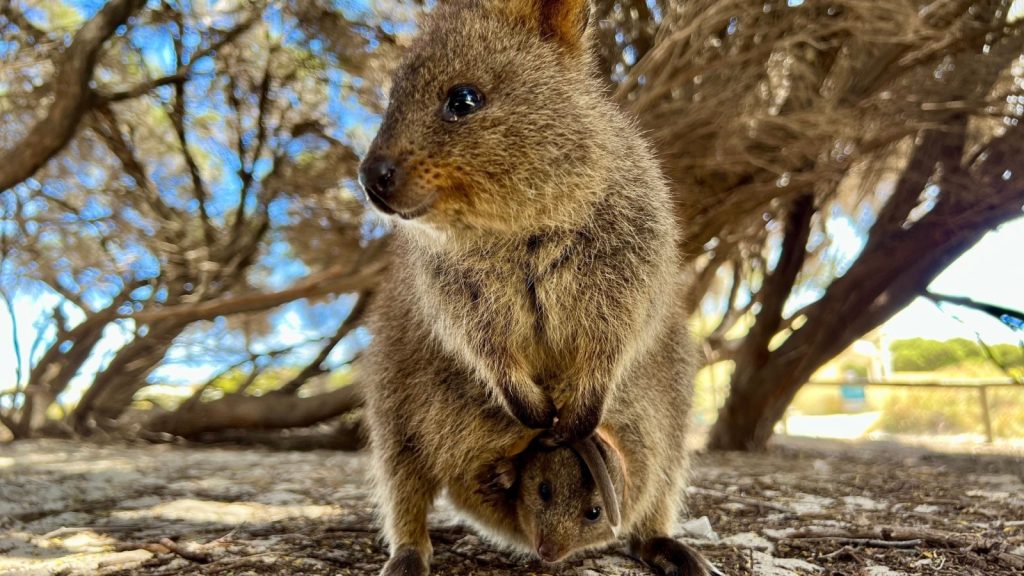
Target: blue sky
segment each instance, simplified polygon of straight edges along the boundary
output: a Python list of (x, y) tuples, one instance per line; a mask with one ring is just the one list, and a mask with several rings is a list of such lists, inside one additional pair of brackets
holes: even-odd
[[(272, 312), (273, 333), (253, 345), (257, 348), (278, 349), (299, 346), (296, 353), (283, 360), (297, 364), (310, 360), (318, 349), (317, 339), (333, 332), (351, 304), (351, 298), (345, 297), (313, 306), (303, 301), (292, 303)], [(211, 193), (209, 212), (215, 220), (236, 207), (241, 183), (237, 175), (240, 164), (232, 143), (227, 147), (215, 126), (210, 137), (191, 134), (190, 143), (205, 154), (204, 175)], [(326, 66), (327, 83), (324, 127), (336, 139), (348, 143), (351, 130), (358, 132), (377, 122), (340, 84), (351, 80), (336, 64)], [(289, 222), (288, 198), (280, 198), (269, 207), (274, 230), (268, 239), (269, 247), (258, 263), (266, 270), (261, 285), (267, 290), (284, 287), (309, 271), (275, 234)], [(40, 325), (63, 300), (48, 290), (18, 282), (15, 302), (19, 342), (25, 365)], [(148, 25), (136, 24), (127, 32), (132, 45), (139, 49), (146, 68), (154, 77), (174, 72), (175, 61), (171, 36), (177, 29), (166, 23)], [(100, 9), (107, 0), (67, 0), (59, 2), (26, 5), (25, 15), (44, 30), (55, 27), (72, 29)], [(183, 357), (196, 348), (175, 344), (164, 366), (151, 377), (151, 381), (192, 383), (234, 361), (211, 365), (205, 352)], [(212, 59), (198, 60), (186, 96), (192, 104), (187, 124), (198, 118), (222, 118), (229, 115), (225, 103), (216, 90), (211, 90)], [(79, 388), (131, 337), (129, 332), (111, 326), (71, 388)], [(0, 308), (0, 391), (14, 385), (16, 360), (12, 340), (12, 322), (5, 309)], [(282, 20), (279, 8), (271, 7), (262, 16), (272, 34), (281, 36), (285, 45), (293, 43), (321, 55), (324, 49), (320, 42), (307, 42), (293, 22)], [(194, 213), (192, 205), (177, 203), (181, 174), (167, 171), (157, 160), (148, 164), (151, 177), (167, 203)], [(206, 26), (226, 27), (228, 23), (212, 23), (200, 18), (186, 25), (183, 42), (189, 51), (196, 50)], [(325, 145), (313, 137), (291, 140), (286, 153), (295, 157)], [(220, 322), (208, 327), (208, 342), (239, 344), (231, 338), (238, 336)], [(354, 334), (335, 350), (327, 362), (333, 366), (343, 362), (352, 350), (347, 344), (365, 341), (365, 334)], [(153, 264), (149, 270), (131, 270), (140, 279), (158, 273), (158, 265), (141, 246), (125, 256)], [(370, 9), (364, 0), (334, 0), (334, 5), (349, 15)], [(85, 297), (105, 300), (110, 294), (100, 294), (95, 283), (64, 274), (62, 279), (90, 287)], [(35, 184), (62, 196), (65, 183), (52, 179)], [(256, 187), (269, 168), (267, 154), (255, 164)], [(296, 101), (305, 95), (315, 101), (315, 95), (295, 94), (294, 90), (279, 87), (278, 97)], [(71, 305), (61, 305), (72, 324), (80, 320), (82, 314)], [(169, 87), (156, 91), (158, 98), (168, 98)], [(255, 128), (248, 126), (244, 139), (250, 139)], [(81, 181), (73, 185), (95, 186), (97, 182)], [(13, 47), (0, 44), (0, 54)], [(159, 0), (148, 0), (153, 7)]]
[[(1024, 243), (1024, 219), (1018, 219), (993, 232), (955, 263), (933, 283), (932, 290), (1024, 310), (1024, 260), (1020, 256)], [(1021, 337), (989, 317), (956, 307), (943, 310), (926, 300), (918, 299), (886, 324), (885, 331), (894, 339), (917, 337), (944, 339), (959, 337), (974, 338), (976, 333), (989, 343), (1015, 342)], [(320, 335), (309, 322), (309, 308), (299, 301), (283, 307), (274, 313), (275, 330), (273, 339), (265, 344), (269, 347), (278, 348), (302, 343)], [(60, 298), (48, 292), (21, 293), (15, 301), (19, 337), (23, 357), (27, 355), (36, 336), (36, 320), (47, 317)], [(201, 380), (220, 368), (176, 353), (170, 355), (171, 362), (157, 372), (154, 379), (167, 382), (188, 383)], [(14, 385), (15, 365), (11, 320), (4, 310), (0, 310), (0, 391)], [(353, 101), (334, 98), (329, 102), (328, 112), (337, 123), (338, 137), (345, 138), (347, 128), (374, 123), (376, 119), (365, 114)], [(839, 260), (852, 260), (861, 249), (863, 237), (857, 226), (836, 218), (831, 249)], [(274, 273), (267, 286), (281, 288), (306, 271), (299, 262), (272, 250), (265, 262)], [(166, 58), (170, 46), (161, 43), (158, 31), (137, 31), (137, 41), (142, 44), (149, 63), (168, 72), (174, 65)], [(129, 336), (112, 326), (78, 381), (83, 384)], [(67, 4), (77, 6), (85, 18), (101, 6), (104, 0), (73, 0)], [(216, 182), (220, 196), (234, 198), (237, 192), (234, 181)], [(348, 10), (366, 10), (366, 2), (337, 2)], [(334, 317), (341, 318), (349, 301), (335, 303)], [(333, 356), (337, 364), (350, 352), (342, 345)], [(338, 70), (330, 70), (332, 89), (341, 81)], [(1015, 2), (1015, 10), (1024, 10), (1024, 0)], [(72, 321), (77, 320), (71, 306), (66, 309)], [(266, 17), (273, 23), (274, 15), (271, 10)], [(215, 341), (218, 333), (215, 326), (211, 331)], [(31, 15), (39, 18), (43, 11)]]
[[(975, 300), (996, 304), (1024, 312), (1024, 219), (1018, 218), (989, 234), (971, 250), (953, 264), (930, 285), (933, 292), (969, 297)], [(1016, 342), (1024, 336), (1013, 332), (991, 317), (959, 307), (949, 306), (943, 312), (928, 300), (918, 299), (889, 321), (885, 328), (892, 338), (922, 337), (943, 340), (957, 337), (974, 338), (976, 331), (987, 343)]]
[[(934, 291), (964, 296), (1024, 311), (1024, 223), (1023, 218), (1011, 222), (990, 233), (976, 246), (948, 268), (931, 286)], [(888, 322), (884, 329), (892, 339), (919, 337), (944, 340), (959, 337), (974, 339), (978, 333), (987, 343), (1017, 342), (1021, 337), (990, 317), (957, 307), (949, 307), (944, 311), (925, 299), (918, 299)], [(20, 340), (24, 352), (30, 347), (35, 334), (32, 323), (57, 302), (57, 298), (49, 293), (23, 297), (16, 301)], [(10, 337), (11, 325), (9, 315), (0, 312), (0, 390), (13, 386), (15, 359)], [(285, 307), (277, 316), (277, 342), (285, 345), (305, 341), (312, 337), (305, 328), (298, 311)], [(214, 371), (213, 367), (177, 362), (163, 371), (163, 378), (181, 383), (193, 382)], [(123, 336), (115, 329), (111, 329), (99, 354), (91, 362), (93, 370), (98, 366), (102, 355), (111, 352), (124, 342)], [(335, 352), (341, 355), (347, 354), (343, 347)]]

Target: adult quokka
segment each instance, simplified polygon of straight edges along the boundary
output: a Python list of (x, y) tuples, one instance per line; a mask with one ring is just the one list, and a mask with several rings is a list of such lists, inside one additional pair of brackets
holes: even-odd
[[(504, 527), (504, 511), (480, 506), (471, 481), (481, 463), (502, 458), (524, 438), (524, 428), (547, 429), (562, 444), (590, 436), (617, 394), (648, 394), (653, 384), (635, 379), (626, 390), (624, 382), (641, 374), (667, 381), (677, 377), (680, 275), (671, 198), (652, 154), (632, 123), (606, 98), (591, 49), (589, 5), (586, 0), (455, 0), (439, 4), (427, 18), (396, 76), (384, 120), (359, 173), (371, 205), (395, 222), (393, 263), (383, 284), (371, 328), (375, 338), (362, 369), (369, 385), (368, 412), (377, 488), (392, 556), (386, 574), (425, 574), (432, 551), (426, 527), (426, 513), (442, 488), (506, 541), (528, 546), (514, 529)], [(687, 413), (674, 414), (683, 430)]]

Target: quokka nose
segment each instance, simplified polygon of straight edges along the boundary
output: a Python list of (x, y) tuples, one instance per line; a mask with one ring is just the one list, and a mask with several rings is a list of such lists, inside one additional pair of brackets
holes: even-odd
[(369, 159), (360, 167), (359, 180), (364, 189), (380, 201), (386, 202), (387, 198), (396, 186), (397, 169), (394, 163), (388, 159), (379, 157)]
[(558, 560), (561, 554), (556, 546), (548, 542), (543, 542), (538, 546), (537, 551), (538, 555), (544, 560), (549, 562), (553, 562)]

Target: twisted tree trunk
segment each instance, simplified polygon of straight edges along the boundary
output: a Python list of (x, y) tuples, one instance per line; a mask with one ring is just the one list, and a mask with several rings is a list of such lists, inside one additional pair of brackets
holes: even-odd
[(146, 385), (146, 377), (161, 361), (177, 336), (186, 328), (188, 322), (166, 321), (152, 325), (145, 336), (136, 338), (119, 351), (107, 367), (95, 377), (91, 385), (69, 416), (69, 424), (79, 433), (87, 433), (94, 425), (114, 421), (128, 408), (135, 393)]
[[(922, 293), (941, 272), (999, 224), (1019, 216), (1024, 197), (1024, 177), (1005, 178), (1011, 162), (1007, 150), (1019, 147), (1020, 130), (1012, 130), (990, 145), (981, 167), (961, 166), (965, 139), (966, 120), (959, 131), (936, 133), (926, 138), (927, 149), (914, 155), (895, 191), (872, 229), (866, 247), (849, 271), (830, 285), (824, 297), (804, 310), (805, 322), (776, 349), (768, 351), (768, 340), (762, 337), (748, 343), (750, 349), (738, 359), (731, 392), (711, 432), (708, 448), (719, 450), (754, 450), (764, 448), (776, 424), (802, 385), (821, 366), (872, 329), (878, 327)], [(907, 220), (917, 198), (928, 179), (936, 173), (936, 158), (941, 166), (940, 199), (932, 210), (909, 226)], [(976, 173), (975, 178), (966, 178), (967, 171)]]
[(43, 118), (14, 146), (3, 153), (4, 159), (0, 164), (0, 191), (6, 190), (30, 177), (70, 141), (91, 104), (92, 92), (90, 84), (102, 46), (128, 18), (145, 4), (144, 0), (111, 0), (88, 22), (76, 33), (58, 69), (54, 84), (56, 88), (52, 105)]
[(230, 429), (245, 429), (266, 430), (309, 426), (356, 409), (362, 406), (364, 398), (361, 388), (358, 384), (350, 384), (334, 391), (309, 397), (300, 397), (284, 392), (274, 392), (261, 396), (252, 396), (233, 394), (214, 401), (193, 403), (186, 409), (163, 415), (152, 420), (147, 426), (150, 431), (159, 432), (190, 438), (206, 432)]

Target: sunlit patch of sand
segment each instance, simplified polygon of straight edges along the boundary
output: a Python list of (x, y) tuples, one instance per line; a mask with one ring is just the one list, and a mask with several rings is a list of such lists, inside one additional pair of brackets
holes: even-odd
[(171, 520), (232, 524), (272, 522), (288, 518), (318, 518), (340, 514), (340, 509), (334, 506), (318, 505), (270, 505), (253, 502), (225, 502), (191, 499), (180, 499), (145, 508), (113, 511), (111, 517), (120, 520), (150, 518), (156, 517)]

